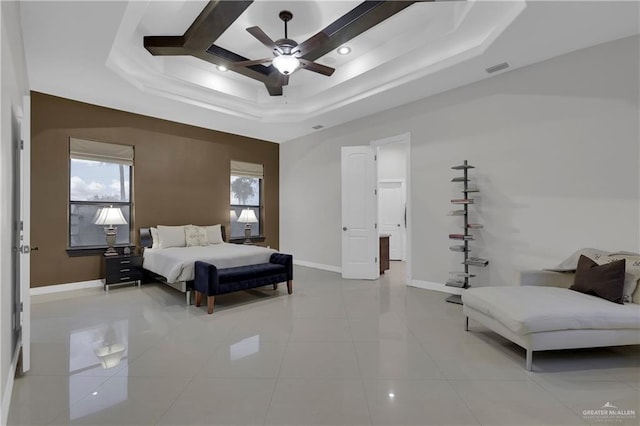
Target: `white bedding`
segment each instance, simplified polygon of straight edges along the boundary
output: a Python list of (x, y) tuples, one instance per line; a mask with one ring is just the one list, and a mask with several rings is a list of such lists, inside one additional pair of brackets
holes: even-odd
[(275, 250), (258, 246), (224, 243), (205, 246), (183, 247), (174, 247), (162, 249), (145, 249), (143, 255), (143, 268), (165, 277), (169, 283), (192, 280), (194, 279), (194, 263), (198, 260), (210, 263), (219, 268), (225, 268), (264, 263), (268, 263), (271, 255)]

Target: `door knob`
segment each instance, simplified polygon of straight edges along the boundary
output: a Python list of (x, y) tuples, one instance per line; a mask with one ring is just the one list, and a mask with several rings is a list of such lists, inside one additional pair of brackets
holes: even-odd
[(32, 246), (31, 249), (31, 251), (38, 251), (39, 249), (39, 247), (37, 246)]
[(347, 227), (344, 227), (342, 228), (344, 232), (345, 231), (347, 230)]
[(397, 227), (400, 227), (402, 225), (398, 224), (397, 223)]

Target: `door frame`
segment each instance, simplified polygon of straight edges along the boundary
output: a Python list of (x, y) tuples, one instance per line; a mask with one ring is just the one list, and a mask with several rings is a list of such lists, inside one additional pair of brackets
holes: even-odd
[(22, 360), (21, 365), (23, 374), (30, 370), (31, 350), (31, 310), (30, 287), (30, 254), (31, 250), (30, 223), (31, 205), (30, 200), (31, 170), (31, 102), (30, 95), (25, 95), (23, 99), (23, 112), (20, 133), (22, 146), (20, 160), (20, 182), (16, 184), (20, 185), (20, 212), (22, 224), (22, 230), (19, 255), (20, 261), (20, 293), (22, 310), (21, 315), (21, 331), (20, 342), (22, 354)]
[[(397, 178), (384, 178), (382, 179), (378, 179), (378, 183), (399, 183), (401, 187), (403, 205), (405, 206), (406, 211), (408, 211), (407, 207), (407, 202), (406, 179)], [(407, 234), (407, 227), (402, 227), (401, 229), (403, 241), (403, 246), (401, 249), (401, 260), (406, 262), (407, 240), (406, 242)], [(380, 194), (380, 189), (378, 186), (378, 194)], [(378, 215), (380, 211), (378, 208)], [(381, 228), (380, 224), (379, 226), (380, 230)]]
[[(411, 189), (411, 133), (407, 132), (401, 134), (381, 139), (371, 141), (370, 145), (375, 148), (377, 156), (380, 146), (400, 143), (405, 144), (406, 152), (406, 178), (405, 187), (407, 223), (405, 231), (406, 238), (405, 243), (406, 281), (405, 285), (409, 286), (412, 281), (412, 239), (411, 226), (412, 222), (411, 205), (412, 194)], [(378, 191), (379, 190), (377, 181), (375, 184)]]

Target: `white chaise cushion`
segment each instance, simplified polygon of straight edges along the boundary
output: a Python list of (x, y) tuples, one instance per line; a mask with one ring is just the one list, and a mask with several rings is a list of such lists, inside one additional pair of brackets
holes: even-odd
[(593, 296), (562, 288), (552, 287), (482, 287), (468, 289), (463, 292), (462, 298), (465, 309), (472, 309), (492, 318), (520, 336), (531, 333), (564, 330), (605, 329), (638, 329), (640, 334), (640, 305), (632, 303), (621, 305)]

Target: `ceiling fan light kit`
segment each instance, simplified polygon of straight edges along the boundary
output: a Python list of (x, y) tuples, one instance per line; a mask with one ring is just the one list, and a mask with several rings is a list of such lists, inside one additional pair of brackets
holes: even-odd
[[(287, 23), (294, 17), (290, 11), (284, 10), (279, 13), (280, 18), (284, 23), (284, 38), (274, 41), (262, 30), (257, 26), (247, 28), (246, 30), (264, 45), (272, 51), (274, 58), (267, 58), (258, 60), (242, 61), (237, 61), (232, 64), (233, 68), (246, 67), (270, 63), (278, 72), (284, 76), (288, 76), (299, 68), (303, 68), (326, 76), (331, 76), (335, 69), (314, 62), (303, 58), (305, 54), (326, 42), (330, 38), (323, 32), (319, 32), (301, 44), (299, 44), (294, 40), (288, 38), (288, 30)], [(282, 85), (286, 85), (289, 82), (285, 80)]]
[(288, 75), (294, 72), (300, 65), (300, 61), (295, 56), (283, 54), (275, 57), (272, 61), (272, 65), (283, 75)]

